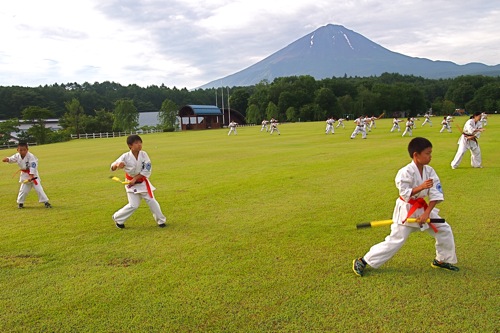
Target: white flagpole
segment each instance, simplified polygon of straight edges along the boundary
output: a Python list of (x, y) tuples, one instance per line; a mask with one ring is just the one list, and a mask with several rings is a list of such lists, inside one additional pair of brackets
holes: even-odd
[(229, 87), (227, 87), (227, 96), (228, 102), (227, 100), (228, 108), (228, 114), (229, 122), (231, 122), (231, 114), (230, 107), (229, 96), (230, 98), (229, 91)]
[(223, 87), (221, 87), (222, 100), (222, 104), (223, 120), (223, 126), (225, 123), (224, 107), (224, 100)]

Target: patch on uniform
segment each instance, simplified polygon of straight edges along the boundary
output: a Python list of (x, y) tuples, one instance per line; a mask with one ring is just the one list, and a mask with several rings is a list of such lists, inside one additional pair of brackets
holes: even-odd
[(441, 183), (439, 183), (436, 185), (436, 189), (441, 193), (443, 193)]
[(36, 168), (36, 164), (37, 163), (33, 162), (32, 161), (31, 168)]
[(151, 163), (147, 163), (146, 166), (146, 170), (149, 171), (151, 170)]

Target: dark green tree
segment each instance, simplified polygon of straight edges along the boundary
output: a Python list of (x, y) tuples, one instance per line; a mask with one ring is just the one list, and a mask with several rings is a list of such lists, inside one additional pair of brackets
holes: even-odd
[(178, 114), (178, 106), (174, 102), (169, 99), (165, 99), (162, 104), (161, 108), (158, 114), (159, 126), (165, 131), (173, 131), (175, 128), (176, 119)]
[(139, 123), (139, 114), (137, 109), (134, 104), (133, 100), (129, 99), (121, 99), (115, 102), (114, 117), (114, 122), (113, 126), (114, 130), (132, 132), (138, 127)]
[(81, 106), (79, 101), (75, 97), (71, 101), (65, 102), (65, 106), (67, 111), (59, 120), (60, 125), (65, 129), (66, 129), (71, 133), (75, 133), (78, 139), (80, 136), (81, 130), (85, 130), (85, 121), (84, 116), (85, 116), (83, 107)]
[(15, 133), (19, 132), (19, 121), (17, 118), (13, 118), (2, 122), (0, 122), (0, 145), (4, 145), (8, 143), (11, 138), (11, 133)]
[(229, 99), (230, 105), (231, 108), (236, 110), (245, 115), (248, 104), (248, 100), (250, 96), (248, 89), (243, 88), (239, 88), (234, 90), (231, 94)]
[(247, 109), (246, 113), (246, 117), (247, 123), (252, 124), (260, 124), (264, 117), (263, 113), (260, 111), (258, 106), (254, 104), (251, 104)]
[(31, 106), (26, 108), (22, 111), (23, 119), (31, 123), (32, 125), (27, 131), (37, 142), (37, 144), (43, 144), (47, 143), (47, 139), (51, 130), (45, 127), (46, 121), (48, 119), (54, 117), (54, 113), (48, 109), (35, 106)]

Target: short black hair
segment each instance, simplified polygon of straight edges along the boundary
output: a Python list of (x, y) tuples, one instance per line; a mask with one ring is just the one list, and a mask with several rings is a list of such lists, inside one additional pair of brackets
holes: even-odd
[(127, 138), (127, 143), (129, 146), (133, 144), (134, 142), (139, 141), (142, 143), (142, 140), (140, 136), (136, 134), (132, 134), (134, 135), (129, 135)]
[(17, 146), (20, 147), (24, 147), (28, 148), (28, 143), (24, 142), (19, 142)]
[(479, 116), (483, 113), (479, 112), (475, 112), (471, 117), (470, 115), (470, 119), (471, 119), (475, 117)]
[(421, 137), (416, 137), (412, 139), (408, 145), (408, 151), (411, 158), (413, 158), (413, 155), (416, 151), (416, 153), (420, 153), (424, 150), (428, 148), (432, 148), (432, 144), (428, 139)]

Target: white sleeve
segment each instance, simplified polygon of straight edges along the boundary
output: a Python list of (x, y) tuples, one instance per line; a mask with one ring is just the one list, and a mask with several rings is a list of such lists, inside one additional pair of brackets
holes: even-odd
[(142, 150), (143, 156), (141, 159), (142, 161), (142, 166), (140, 174), (148, 178), (151, 176), (152, 167), (150, 159), (147, 153), (143, 151)]
[(38, 162), (37, 158), (32, 155), (29, 160), (29, 173), (33, 175), (35, 175), (37, 174), (37, 170)]
[(413, 178), (408, 167), (407, 167), (400, 169), (397, 174), (395, 179), (396, 187), (398, 188), (400, 197), (404, 199), (407, 203), (410, 199), (412, 190)]
[(111, 162), (110, 168), (110, 170), (113, 166), (122, 162), (124, 162), (124, 157), (126, 153), (123, 154), (119, 157), (112, 163)]
[(17, 159), (18, 154), (17, 153), (7, 158), (9, 159), (8, 162), (10, 164), (19, 162), (18, 161), (18, 157)]
[(427, 167), (431, 170), (428, 170), (429, 174), (429, 178), (432, 178), (433, 182), (433, 187), (429, 189), (428, 193), (429, 201), (436, 201), (440, 202), (444, 200), (444, 196), (442, 186), (439, 178), (436, 173), (434, 169), (430, 167)]

